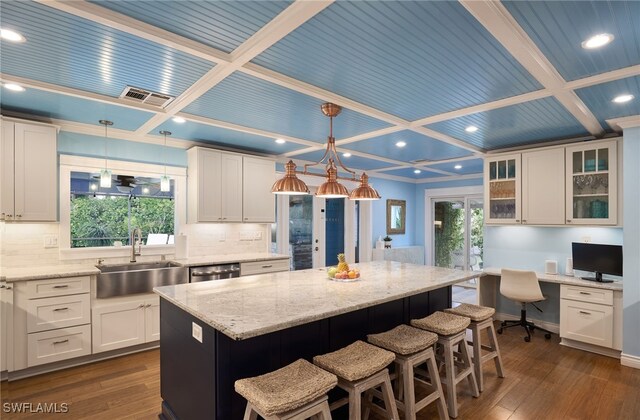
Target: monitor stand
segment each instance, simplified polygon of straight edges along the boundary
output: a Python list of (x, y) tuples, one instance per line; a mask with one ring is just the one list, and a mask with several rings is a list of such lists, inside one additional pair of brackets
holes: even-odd
[(602, 275), (603, 274), (599, 272), (595, 272), (595, 278), (593, 277), (583, 277), (581, 278), (585, 280), (592, 281), (602, 283), (612, 283), (613, 281), (614, 280), (603, 279)]

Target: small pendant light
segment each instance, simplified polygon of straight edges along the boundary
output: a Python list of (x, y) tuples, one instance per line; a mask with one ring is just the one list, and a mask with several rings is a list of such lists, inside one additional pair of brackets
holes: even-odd
[(101, 170), (100, 175), (100, 188), (111, 188), (112, 184), (112, 172), (107, 168), (108, 148), (108, 135), (107, 131), (109, 126), (113, 125), (113, 122), (108, 120), (99, 120), (100, 124), (104, 125), (105, 129), (104, 148), (104, 158), (105, 162), (104, 169)]
[(171, 187), (170, 186), (170, 178), (167, 174), (167, 136), (170, 136), (172, 133), (169, 131), (163, 130), (158, 133), (164, 136), (164, 147), (163, 151), (164, 159), (164, 174), (161, 178), (160, 187), (161, 192), (170, 192)]

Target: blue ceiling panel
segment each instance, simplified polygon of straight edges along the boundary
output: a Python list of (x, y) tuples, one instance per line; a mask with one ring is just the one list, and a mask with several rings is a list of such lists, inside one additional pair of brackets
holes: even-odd
[[(603, 126), (608, 126), (605, 120), (615, 118), (640, 114), (640, 76), (636, 76), (584, 88), (576, 91), (577, 94), (594, 114)], [(611, 99), (624, 94), (629, 94), (634, 95), (634, 99), (625, 103), (614, 103)]]
[[(347, 144), (348, 148), (354, 150), (379, 156), (407, 162), (421, 159), (438, 160), (467, 156), (471, 153), (466, 150), (408, 130), (404, 130), (386, 135)], [(407, 145), (404, 147), (400, 148), (395, 145), (398, 141), (404, 141)]]
[[(285, 88), (242, 73), (234, 73), (184, 109), (186, 113), (202, 116), (299, 138), (319, 142), (326, 142), (329, 131), (329, 118), (323, 115), (319, 107), (323, 101)], [(344, 108), (342, 112), (334, 121), (334, 136), (339, 139), (386, 127), (389, 124)]]
[[(566, 80), (573, 80), (629, 66), (640, 64), (640, 2), (636, 1), (502, 1), (507, 9)], [(611, 44), (597, 49), (583, 49), (581, 43), (591, 37), (602, 33), (612, 34), (615, 38)]]
[(157, 2), (143, 1), (91, 1), (104, 7), (157, 27), (226, 52), (231, 52), (286, 8), (292, 2), (288, 1), (190, 1), (163, 0), (160, 6)]
[(415, 168), (401, 168), (403, 169), (398, 169), (387, 171), (380, 172), (385, 174), (405, 177), (415, 179), (425, 179), (429, 178), (442, 177), (447, 175), (445, 175), (425, 170), (422, 170), (421, 173), (417, 174), (414, 172)]
[(23, 43), (2, 42), (2, 58), (0, 68), (3, 73), (117, 97), (129, 85), (175, 96), (179, 95), (213, 67), (211, 63), (178, 51), (54, 9), (34, 2), (2, 1), (0, 23), (2, 27), (16, 30), (28, 39)]
[[(348, 168), (352, 170), (372, 170), (392, 166), (393, 164), (381, 161), (356, 156), (344, 157), (338, 148), (340, 158), (343, 164)], [(294, 162), (298, 159), (316, 162), (323, 156), (325, 150), (318, 150), (320, 151), (310, 152), (292, 157)], [(324, 165), (318, 165), (317, 168), (324, 168)], [(299, 167), (303, 166), (301, 163)], [(335, 164), (339, 167), (338, 163)]]
[(148, 134), (159, 135), (160, 130), (167, 130), (172, 133), (171, 137), (194, 141), (202, 142), (238, 149), (268, 154), (279, 154), (297, 150), (306, 146), (301, 145), (289, 142), (282, 144), (276, 144), (273, 138), (260, 136), (199, 123), (188, 121), (184, 123), (176, 123), (171, 120), (168, 120)]
[(0, 100), (0, 104), (3, 111), (13, 111), (42, 117), (72, 121), (89, 124), (99, 125), (98, 121), (103, 118), (114, 122), (114, 128), (129, 130), (135, 130), (152, 117), (152, 113), (80, 98), (29, 88), (23, 92), (18, 92), (2, 89)]
[[(520, 145), (531, 143), (589, 135), (585, 128), (554, 98), (550, 97), (497, 109), (473, 114), (429, 125), (431, 129), (450, 135), (487, 150)], [(472, 125), (480, 129), (473, 133), (466, 132), (465, 128)]]
[[(471, 159), (457, 162), (449, 162), (431, 165), (429, 166), (432, 168), (441, 170), (461, 175), (477, 174), (483, 172), (483, 162), (484, 162), (482, 158), (475, 159)], [(459, 169), (454, 169), (456, 165), (460, 165), (463, 167)]]
[(495, 39), (490, 33), (457, 2), (405, 1), (400, 2), (368, 1), (347, 2), (341, 1), (333, 4), (260, 55), (252, 62), (292, 77), (323, 88), (392, 114), (411, 120), (539, 89), (540, 85)]

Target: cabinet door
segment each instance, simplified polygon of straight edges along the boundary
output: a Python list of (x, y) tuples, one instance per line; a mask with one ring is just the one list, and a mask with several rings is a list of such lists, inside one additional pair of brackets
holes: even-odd
[(0, 371), (12, 370), (13, 362), (13, 340), (8, 340), (8, 338), (13, 336), (13, 292), (11, 284), (8, 288), (4, 282), (0, 291)]
[(56, 221), (57, 217), (58, 187), (56, 129), (53, 127), (15, 123), (15, 221)]
[(560, 336), (565, 338), (609, 348), (613, 345), (613, 306), (595, 304), (565, 299), (561, 299), (560, 316)]
[(275, 195), (270, 191), (275, 181), (275, 162), (265, 159), (248, 157), (244, 157), (243, 162), (243, 222), (271, 223), (275, 222)]
[(197, 150), (197, 206), (198, 210), (197, 215), (197, 222), (217, 222), (222, 220), (221, 193), (221, 153), (216, 151)]
[(13, 122), (1, 121), (2, 126), (0, 134), (0, 220), (14, 220), (14, 129), (15, 125)]
[(616, 141), (572, 146), (566, 147), (566, 224), (611, 225), (617, 224), (617, 149)]
[(521, 154), (515, 154), (485, 159), (484, 177), (485, 195), (485, 209), (484, 213), (485, 217), (485, 222), (489, 224), (520, 224), (521, 214), (521, 175), (520, 170), (521, 158)]
[(565, 157), (564, 148), (527, 152), (522, 153), (522, 224), (542, 224), (549, 225), (564, 224), (565, 216), (565, 183), (563, 182), (565, 174)]
[(227, 222), (242, 222), (242, 156), (238, 155), (221, 153), (221, 162), (222, 170), (220, 182), (221, 182), (221, 194), (220, 201), (222, 208), (222, 221)]
[(95, 353), (118, 349), (144, 343), (145, 339), (145, 300), (96, 307), (92, 309), (92, 332), (93, 352)]
[(145, 342), (159, 341), (160, 337), (160, 309), (159, 298), (149, 300), (145, 302)]

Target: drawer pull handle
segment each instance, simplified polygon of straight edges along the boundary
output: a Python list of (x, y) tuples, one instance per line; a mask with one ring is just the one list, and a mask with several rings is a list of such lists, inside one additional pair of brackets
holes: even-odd
[(53, 345), (66, 343), (69, 342), (69, 339), (64, 339), (66, 340), (57, 341), (53, 342)]
[(271, 265), (263, 265), (262, 268), (270, 268), (273, 266)]
[(68, 285), (56, 285), (52, 287), (56, 289), (64, 288), (68, 288), (70, 286)]
[(582, 291), (581, 291), (578, 293), (585, 295), (591, 295), (591, 293)]
[(591, 312), (581, 311), (579, 311), (579, 313), (587, 315), (591, 315)]
[(52, 311), (62, 311), (69, 310), (69, 308), (68, 307), (65, 307), (61, 308), (57, 308)]

